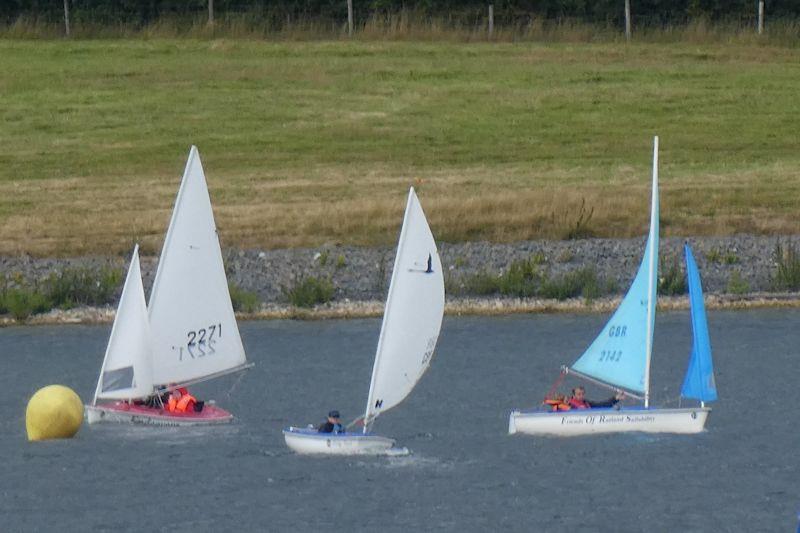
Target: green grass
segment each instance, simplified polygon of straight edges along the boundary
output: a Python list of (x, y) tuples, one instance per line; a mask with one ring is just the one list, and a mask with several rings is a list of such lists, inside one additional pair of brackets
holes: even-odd
[(39, 41), (0, 39), (0, 122), (0, 254), (67, 255), (122, 252), (134, 239), (151, 251), (159, 250), (190, 143), (200, 147), (223, 246), (315, 246), (326, 243), (387, 244), (395, 243), (408, 186), (415, 185), (437, 238), (444, 241), (639, 236), (647, 232), (652, 135), (661, 135), (662, 235), (800, 232), (795, 206), (800, 193), (800, 159), (795, 132), (800, 109), (800, 58), (796, 50), (754, 43), (581, 43), (327, 42), (266, 42), (251, 40), (146, 40)]
[(233, 309), (238, 312), (251, 313), (258, 311), (261, 305), (259, 297), (257, 293), (248, 291), (229, 281), (229, 291)]
[(525, 260), (513, 261), (506, 272), (495, 275), (485, 271), (461, 277), (449, 275), (446, 280), (446, 290), (448, 294), (482, 296), (494, 294), (522, 298), (539, 297), (560, 300), (581, 297), (588, 301), (616, 291), (616, 286), (599, 278), (594, 268), (590, 266), (574, 270), (558, 276), (550, 277), (539, 268), (544, 258), (538, 253)]
[(308, 276), (300, 279), (292, 286), (282, 288), (285, 297), (289, 303), (296, 307), (309, 308), (313, 307), (318, 304), (327, 303), (333, 299), (334, 291), (334, 287), (332, 283), (329, 279), (324, 279)]
[(775, 270), (771, 282), (773, 290), (782, 290), (797, 291), (800, 287), (800, 254), (793, 244), (789, 244), (785, 246), (778, 242), (773, 253), (773, 259), (775, 266)]

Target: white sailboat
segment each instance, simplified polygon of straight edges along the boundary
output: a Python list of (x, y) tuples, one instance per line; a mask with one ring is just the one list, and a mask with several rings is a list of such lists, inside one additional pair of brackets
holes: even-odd
[(441, 327), (444, 308), (444, 280), (439, 256), (433, 236), (413, 188), (411, 187), (399, 240), (376, 353), (366, 408), (363, 418), (363, 432), (319, 433), (316, 429), (291, 427), (283, 431), (287, 445), (296, 452), (339, 455), (388, 453), (396, 442), (392, 439), (372, 434), (370, 428), (379, 415), (397, 405), (406, 398), (427, 369), (432, 359)]
[[(162, 407), (148, 407), (140, 401), (150, 395), (210, 379), (249, 367), (239, 333), (230, 297), (208, 190), (197, 148), (192, 145), (151, 292), (149, 307), (145, 307), (137, 247), (129, 269), (93, 402), (86, 409), (89, 423), (104, 421), (139, 422), (167, 425), (186, 425), (231, 422), (232, 414), (207, 402), (200, 412), (175, 413)], [(98, 400), (116, 400), (110, 403), (97, 403)]]
[[(631, 287), (614, 314), (598, 336), (581, 357), (570, 367), (565, 367), (563, 371), (598, 384), (625, 391), (628, 396), (643, 400), (643, 405), (638, 407), (581, 409), (561, 411), (513, 410), (509, 419), (509, 434), (520, 433), (566, 436), (633, 431), (655, 433), (696, 433), (703, 430), (710, 409), (704, 403), (716, 398), (716, 391), (713, 387), (713, 369), (699, 276), (690, 252), (687, 250), (687, 273), (689, 280), (695, 344), (687, 378), (697, 373), (696, 367), (702, 367), (705, 378), (692, 381), (692, 388), (684, 385), (683, 396), (701, 400), (700, 406), (693, 408), (655, 408), (650, 406), (650, 367), (656, 311), (659, 227), (658, 172), (658, 137), (654, 138), (652, 197), (650, 231), (641, 265)], [(696, 364), (696, 357), (703, 361)]]

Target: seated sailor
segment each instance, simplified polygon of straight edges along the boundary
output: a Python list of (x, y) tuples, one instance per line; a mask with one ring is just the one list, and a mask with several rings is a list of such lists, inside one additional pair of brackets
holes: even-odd
[(171, 391), (166, 407), (169, 412), (176, 412), (180, 413), (191, 412), (201, 412), (203, 407), (203, 402), (198, 402), (196, 398), (188, 392), (187, 387), (180, 387)]
[(571, 409), (586, 409), (608, 407), (613, 407), (621, 401), (624, 397), (624, 392), (619, 391), (612, 397), (604, 401), (590, 401), (585, 398), (585, 389), (581, 385), (572, 389), (572, 394), (567, 403)]
[(343, 433), (345, 432), (344, 428), (340, 422), (340, 415), (338, 410), (333, 410), (328, 413), (327, 421), (322, 424), (317, 428), (319, 433)]

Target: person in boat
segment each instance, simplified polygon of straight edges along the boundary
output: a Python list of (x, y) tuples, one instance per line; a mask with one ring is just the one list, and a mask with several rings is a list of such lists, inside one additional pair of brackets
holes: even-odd
[(188, 392), (187, 387), (180, 387), (172, 390), (166, 404), (167, 410), (174, 413), (201, 412), (203, 408), (203, 402), (198, 402), (196, 398)]
[(170, 397), (170, 392), (165, 392), (160, 395), (156, 393), (149, 396), (143, 400), (135, 403), (151, 408), (160, 408), (167, 405)]
[(567, 402), (567, 405), (569, 405), (570, 409), (585, 409), (609, 407), (614, 407), (625, 397), (624, 392), (620, 391), (610, 398), (604, 401), (592, 401), (585, 398), (585, 389), (581, 385), (572, 389), (572, 395)]
[(340, 415), (337, 410), (333, 410), (328, 413), (327, 421), (321, 424), (317, 429), (319, 433), (344, 433), (345, 431), (343, 426), (340, 421)]

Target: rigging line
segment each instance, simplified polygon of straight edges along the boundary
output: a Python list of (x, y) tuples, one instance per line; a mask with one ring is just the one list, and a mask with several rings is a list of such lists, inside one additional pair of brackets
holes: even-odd
[(346, 431), (347, 430), (354, 426), (359, 424), (359, 423), (363, 425), (364, 421), (364, 417), (363, 415), (356, 418), (345, 426)]
[(549, 390), (544, 399), (545, 400), (552, 399), (553, 395), (558, 388), (564, 380), (566, 376), (566, 372), (562, 369), (558, 377)]
[(231, 398), (231, 396), (234, 391), (238, 386), (242, 379), (244, 375), (244, 372), (239, 372), (237, 377), (229, 389), (226, 394), (226, 398), (229, 402)]
[(608, 388), (615, 391), (622, 391), (628, 397), (644, 400), (644, 397), (639, 394), (631, 392), (624, 388), (613, 385), (594, 378), (563, 365), (562, 371), (572, 374), (580, 378), (600, 386)]

